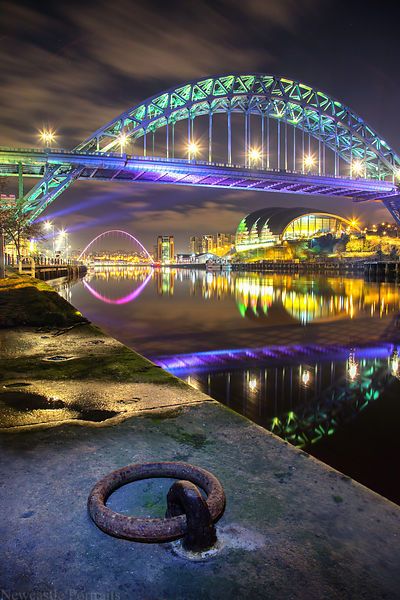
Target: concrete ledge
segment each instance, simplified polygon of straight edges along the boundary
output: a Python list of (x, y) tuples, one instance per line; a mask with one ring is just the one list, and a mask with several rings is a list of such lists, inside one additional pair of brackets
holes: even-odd
[[(396, 599), (400, 588), (400, 508), (278, 439), (217, 403), (206, 402), (183, 408), (173, 413), (130, 418), (115, 427), (97, 429), (69, 426), (1, 436), (0, 498), (7, 514), (0, 524), (0, 564), (7, 566), (0, 577), (1, 588), (14, 591), (52, 591), (78, 593), (116, 593), (115, 598), (181, 599), (194, 598), (345, 598)], [(227, 509), (217, 527), (226, 547), (220, 554), (204, 563), (190, 563), (174, 555), (167, 546), (139, 544), (113, 538), (101, 533), (89, 519), (86, 508), (87, 496), (93, 484), (109, 471), (130, 463), (153, 460), (183, 460), (208, 469), (220, 479), (227, 494)], [(165, 509), (166, 482), (155, 480), (126, 486), (111, 496), (110, 507), (126, 514), (161, 516)]]

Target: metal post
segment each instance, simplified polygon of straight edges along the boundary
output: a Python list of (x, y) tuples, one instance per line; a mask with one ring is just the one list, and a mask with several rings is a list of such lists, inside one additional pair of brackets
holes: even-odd
[(155, 132), (153, 129), (152, 136), (152, 155), (154, 158), (155, 142)]
[(352, 132), (350, 135), (350, 178), (352, 178), (353, 174), (353, 154), (352, 150), (353, 140)]
[(271, 168), (270, 167), (270, 119), (269, 114), (268, 112), (267, 119), (267, 169)]
[(280, 169), (280, 136), (280, 119), (278, 116), (277, 127), (277, 167), (279, 171)]
[(22, 163), (18, 162), (18, 199), (19, 201), (23, 200), (24, 194), (23, 172), (23, 170)]
[(336, 178), (338, 174), (337, 164), (338, 162), (337, 149), (338, 151), (338, 146), (337, 127), (337, 123), (335, 123), (335, 140), (334, 159), (334, 174)]
[(321, 141), (322, 140), (318, 139), (318, 174), (321, 175)]
[(293, 126), (293, 170), (295, 173), (296, 169), (296, 128), (297, 127)]
[(188, 122), (187, 135), (188, 153), (188, 158), (190, 161), (191, 157), (190, 149), (191, 137), (191, 129), (190, 116), (190, 112), (188, 109)]
[(175, 122), (172, 122), (172, 158), (175, 158)]
[(264, 114), (262, 111), (261, 116), (261, 165), (263, 170), (265, 166), (264, 149), (264, 133), (265, 135), (264, 128)]
[(249, 167), (250, 165), (250, 153), (252, 148), (251, 141), (251, 112), (249, 109), (248, 116), (248, 143), (249, 161)]
[(147, 134), (146, 130), (144, 130), (143, 143), (143, 156), (146, 157), (147, 155)]
[(169, 123), (167, 118), (166, 129), (166, 154), (167, 160), (169, 157)]
[(0, 279), (5, 278), (5, 238), (3, 229), (0, 229)]
[(208, 158), (209, 163), (213, 162), (212, 161), (212, 140), (213, 120), (213, 114), (211, 110), (210, 109), (209, 116), (209, 129)]
[(247, 146), (248, 142), (248, 131), (247, 114), (247, 110), (245, 113), (245, 154), (245, 166), (247, 166), (248, 156), (248, 150)]
[(287, 134), (287, 116), (285, 113), (285, 124), (284, 135), (285, 137), (284, 141), (285, 147), (285, 171), (287, 171), (288, 167), (288, 153)]
[(232, 163), (232, 148), (231, 129), (231, 111), (229, 108), (228, 113), (228, 164), (231, 165)]

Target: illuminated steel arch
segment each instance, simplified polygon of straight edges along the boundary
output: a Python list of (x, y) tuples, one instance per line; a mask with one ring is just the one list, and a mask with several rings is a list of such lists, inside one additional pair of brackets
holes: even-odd
[[(287, 127), (291, 125), (295, 132), (300, 132), (301, 140), (297, 139), (297, 149), (301, 148), (302, 160), (310, 146), (310, 139), (316, 140), (318, 147), (318, 174), (325, 173), (325, 149), (334, 154), (334, 176), (340, 175), (340, 161), (350, 164), (350, 177), (357, 165), (357, 176), (378, 180), (390, 178), (394, 181), (400, 170), (400, 158), (393, 150), (366, 122), (347, 106), (321, 91), (298, 81), (267, 74), (249, 73), (245, 74), (229, 74), (195, 80), (172, 88), (145, 100), (126, 111), (98, 130), (75, 148), (74, 153), (96, 152), (102, 154), (126, 150), (126, 145), (141, 137), (143, 144), (143, 157), (148, 155), (147, 136), (163, 128), (165, 135), (165, 155), (167, 159), (174, 158), (175, 151), (174, 142), (175, 123), (187, 119), (187, 140), (189, 148), (194, 139), (194, 122), (197, 117), (208, 116), (208, 163), (213, 161), (213, 116), (219, 113), (227, 114), (227, 164), (232, 165), (232, 113), (241, 113), (244, 117), (244, 156), (245, 166), (251, 166), (251, 136), (252, 116), (258, 116), (261, 133), (261, 168), (269, 168), (269, 132), (270, 122), (276, 122), (278, 130), (278, 171), (288, 171)], [(36, 216), (83, 172), (83, 168), (72, 163), (72, 156), (70, 164), (51, 166), (44, 177), (26, 197), (32, 213)], [(400, 223), (400, 210), (397, 193), (395, 188), (384, 204)], [(296, 133), (293, 141), (296, 147)]]
[(86, 254), (88, 249), (99, 239), (113, 233), (117, 233), (122, 234), (129, 238), (139, 245), (140, 247), (145, 253), (153, 264), (153, 259), (147, 250), (143, 245), (136, 237), (129, 233), (122, 230), (116, 229), (112, 229), (101, 233), (91, 240), (84, 249), (79, 256), (77, 260), (81, 260), (82, 257)]
[[(173, 129), (176, 122), (184, 119), (188, 120), (188, 142), (193, 138), (192, 123), (197, 116), (209, 115), (211, 135), (213, 114), (224, 113), (228, 114), (228, 163), (231, 162), (230, 115), (238, 111), (246, 116), (247, 126), (250, 115), (258, 115), (262, 119), (271, 118), (305, 131), (334, 151), (349, 164), (356, 159), (363, 160), (369, 176), (378, 178), (393, 174), (393, 169), (400, 168), (400, 158), (389, 146), (365, 121), (349, 108), (323, 92), (297, 81), (275, 76), (257, 74), (226, 75), (195, 80), (158, 94), (129, 109), (98, 130), (86, 140), (76, 147), (76, 151), (90, 151), (109, 152), (120, 147), (121, 133), (125, 140), (140, 138), (162, 127)], [(209, 141), (209, 161), (212, 157), (212, 134)]]

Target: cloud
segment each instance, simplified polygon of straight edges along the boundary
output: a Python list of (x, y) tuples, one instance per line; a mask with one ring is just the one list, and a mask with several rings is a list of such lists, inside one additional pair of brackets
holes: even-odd
[(134, 104), (170, 85), (201, 76), (232, 71), (253, 71), (274, 60), (274, 51), (265, 50), (264, 37), (254, 38), (254, 28), (259, 27), (261, 18), (263, 31), (279, 28), (292, 28), (302, 10), (309, 10), (314, 0), (293, 1), (289, 0), (250, 0), (246, 4), (233, 0), (217, 2), (200, 1), (191, 3), (172, 1), (163, 7), (153, 0), (110, 2), (106, 0), (83, 2), (51, 3), (51, 10), (35, 9), (23, 4), (0, 0), (1, 26), (0, 41), (2, 129), (0, 143), (4, 145), (35, 145), (37, 129), (49, 124), (59, 131), (59, 145), (72, 146)]

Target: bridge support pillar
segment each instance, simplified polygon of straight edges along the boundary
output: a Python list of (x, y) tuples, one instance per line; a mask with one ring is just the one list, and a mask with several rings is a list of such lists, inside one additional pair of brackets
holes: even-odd
[(228, 118), (227, 116), (228, 122), (228, 164), (231, 165), (232, 163), (232, 144), (231, 125), (231, 110), (228, 110)]
[(396, 194), (398, 195), (390, 196), (383, 200), (383, 203), (385, 206), (389, 211), (393, 217), (396, 223), (396, 224), (400, 226), (400, 194)]
[(0, 229), (0, 279), (5, 278), (5, 238), (4, 233), (2, 229)]
[(18, 164), (18, 200), (21, 202), (24, 196), (24, 192), (23, 173), (23, 169), (22, 164), (20, 161)]

